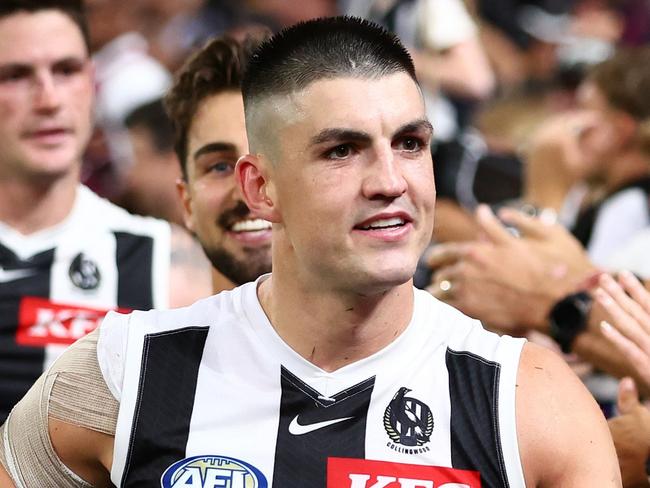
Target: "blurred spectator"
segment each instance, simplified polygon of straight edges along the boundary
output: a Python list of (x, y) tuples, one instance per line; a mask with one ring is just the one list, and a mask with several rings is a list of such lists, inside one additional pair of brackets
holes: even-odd
[(174, 151), (174, 133), (173, 126), (164, 109), (160, 98), (135, 109), (125, 120), (132, 148), (133, 160), (126, 170), (124, 178), (124, 191), (119, 201), (120, 205), (132, 212), (142, 215), (152, 216), (182, 225), (182, 206), (176, 188), (176, 183), (181, 177), (181, 172), (177, 157)]
[(625, 378), (620, 382), (617, 405), (619, 415), (608, 420), (609, 426), (616, 450), (624, 488), (647, 488), (650, 484), (648, 472), (648, 466), (650, 458), (650, 410), (640, 402), (638, 393), (632, 378)]
[(605, 2), (578, 0), (562, 1), (556, 0), (475, 0), (476, 11), (486, 23), (482, 32), (486, 50), (493, 64), (502, 88), (509, 89), (526, 82), (547, 83), (559, 77), (566, 83), (576, 84), (585, 68), (608, 57), (621, 37), (623, 28), (621, 14)]
[[(650, 87), (650, 47), (623, 52), (596, 67), (581, 86), (579, 92), (580, 110), (568, 112), (549, 120), (533, 138), (528, 149), (527, 183), (526, 200), (538, 207), (549, 207), (566, 214), (576, 214), (575, 220), (567, 216), (565, 221), (587, 249), (593, 261), (599, 265), (606, 265), (609, 257), (630, 238), (650, 223), (648, 200), (650, 193), (650, 104), (646, 95)], [(591, 192), (583, 209), (571, 202), (571, 190), (586, 183), (600, 192)]]
[(619, 8), (625, 20), (621, 40), (624, 45), (634, 45), (639, 46), (645, 44), (650, 43), (650, 0), (623, 0), (619, 2)]
[[(608, 314), (607, 321), (601, 322), (601, 329), (606, 339), (628, 359), (645, 391), (650, 391), (650, 294), (634, 276), (625, 272), (619, 275), (618, 283), (607, 274), (600, 278), (600, 286), (595, 293), (596, 298)], [(615, 443), (625, 487), (649, 486), (646, 468), (650, 455), (650, 410), (639, 402), (639, 395), (633, 381), (628, 377), (620, 383), (618, 405), (619, 415), (609, 421), (610, 429)]]
[(341, 2), (341, 8), (346, 13), (370, 19), (383, 25), (397, 35), (410, 50), (425, 97), (428, 115), (434, 127), (436, 141), (450, 141), (458, 134), (461, 118), (458, 111), (444, 94), (476, 100), (485, 99), (491, 94), (494, 84), (493, 74), (480, 44), (476, 27), (461, 0), (419, 0), (409, 1), (349, 0)]
[(123, 173), (132, 159), (131, 149), (124, 125), (125, 117), (134, 109), (140, 105), (160, 97), (171, 83), (171, 74), (148, 53), (148, 46), (144, 37), (138, 32), (137, 2), (129, 0), (87, 0), (87, 8), (94, 62), (96, 67), (96, 112), (97, 126), (90, 144), (90, 151), (86, 158), (82, 179), (94, 190), (106, 197), (117, 198), (123, 189)]
[(208, 267), (202, 254), (187, 233), (162, 221), (136, 217), (100, 198), (79, 183), (81, 158), (92, 128), (93, 78), (81, 2), (4, 2), (0, 7), (0, 311), (0, 419), (4, 419), (14, 404), (67, 346), (95, 328), (109, 309), (146, 309), (185, 305), (208, 293), (207, 279)]
[(204, 44), (209, 37), (227, 34), (232, 35), (233, 30), (246, 30), (252, 26), (276, 28), (277, 23), (262, 13), (247, 9), (243, 3), (232, 0), (160, 0), (142, 0), (137, 3), (136, 13), (139, 23), (139, 32), (145, 36), (150, 45), (150, 53), (171, 71), (176, 71), (193, 49)]
[(244, 4), (249, 11), (265, 17), (271, 21), (279, 28), (287, 27), (296, 23), (314, 18), (332, 16), (338, 13), (336, 0), (302, 0), (298, 2), (288, 2), (285, 0), (245, 0)]

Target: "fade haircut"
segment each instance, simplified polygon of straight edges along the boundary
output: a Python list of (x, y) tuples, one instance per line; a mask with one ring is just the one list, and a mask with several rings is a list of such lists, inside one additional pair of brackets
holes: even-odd
[(82, 0), (0, 0), (0, 19), (20, 12), (35, 13), (44, 10), (56, 10), (60, 11), (69, 17), (77, 26), (81, 33), (88, 52), (90, 53), (90, 42), (88, 25), (84, 5)]
[(259, 114), (253, 114), (252, 107), (258, 102), (273, 96), (289, 94), (303, 89), (315, 81), (345, 77), (376, 79), (395, 73), (406, 73), (417, 83), (414, 65), (409, 53), (397, 37), (375, 23), (359, 18), (348, 16), (338, 16), (311, 20), (299, 23), (283, 30), (262, 44), (252, 56), (242, 84), (247, 129), (252, 150), (256, 124), (264, 127), (264, 121), (254, 120)]
[(168, 114), (174, 125), (174, 148), (180, 162), (183, 178), (187, 180), (187, 170), (186, 163), (188, 147), (188, 133), (193, 119), (200, 105), (204, 99), (222, 92), (229, 91), (240, 92), (244, 69), (253, 51), (270, 33), (262, 32), (255, 36), (249, 36), (242, 43), (230, 37), (212, 38), (201, 48), (192, 54), (176, 74), (174, 82), (164, 99), (164, 104)]

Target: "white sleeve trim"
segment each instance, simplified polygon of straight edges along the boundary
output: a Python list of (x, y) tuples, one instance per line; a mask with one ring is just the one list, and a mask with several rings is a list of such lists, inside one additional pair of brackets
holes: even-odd
[(128, 335), (128, 328), (131, 315), (126, 315), (111, 311), (107, 314), (99, 328), (99, 336), (97, 344), (97, 358), (102, 375), (108, 388), (117, 401), (121, 401), (122, 386), (124, 379), (124, 365), (126, 358)]

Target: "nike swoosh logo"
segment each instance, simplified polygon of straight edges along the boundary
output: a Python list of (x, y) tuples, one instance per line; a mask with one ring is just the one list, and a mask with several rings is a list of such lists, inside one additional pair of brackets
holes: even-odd
[(0, 267), (0, 283), (4, 283), (13, 281), (34, 275), (36, 271), (23, 269), (11, 270), (6, 270)]
[(348, 417), (335, 419), (304, 425), (298, 423), (298, 415), (291, 421), (288, 429), (290, 434), (298, 436), (306, 434), (322, 428), (342, 422), (353, 418), (355, 417)]

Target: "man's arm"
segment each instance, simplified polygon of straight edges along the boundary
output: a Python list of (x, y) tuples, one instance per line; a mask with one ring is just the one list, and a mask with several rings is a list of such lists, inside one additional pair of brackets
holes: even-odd
[(2, 464), (0, 462), (0, 488), (15, 488), (15, 486), (9, 476)]
[(605, 419), (593, 398), (579, 380), (560, 357), (541, 347), (528, 343), (523, 349), (517, 380), (516, 405), (519, 446), (527, 487), (544, 487), (581, 488), (586, 486), (611, 487), (621, 487), (621, 479), (615, 451)]
[(112, 464), (114, 437), (103, 433), (93, 431), (86, 428), (52, 418), (48, 418), (48, 428), (51, 442), (55, 452), (63, 464), (94, 487), (100, 488), (113, 486), (110, 480), (110, 471)]
[(42, 488), (80, 488), (112, 486), (109, 475), (112, 461), (113, 441), (118, 408), (118, 404), (109, 389), (100, 370), (96, 353), (98, 331), (94, 331), (67, 349), (47, 373), (43, 374), (15, 407), (0, 431), (0, 464), (5, 468), (0, 474), (0, 487), (9, 486), (8, 477), (18, 486), (38, 486)]

